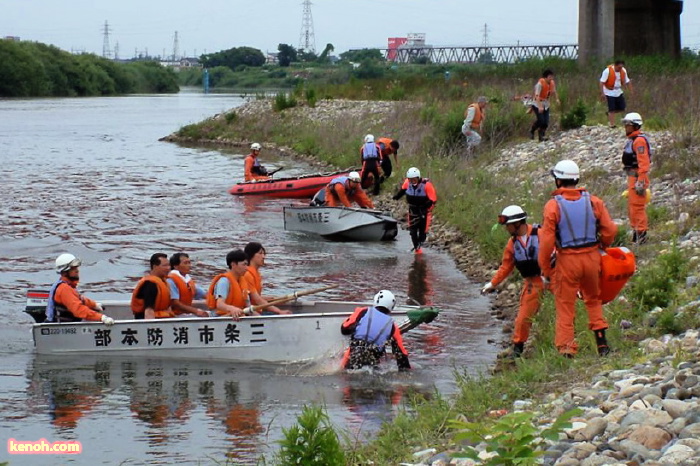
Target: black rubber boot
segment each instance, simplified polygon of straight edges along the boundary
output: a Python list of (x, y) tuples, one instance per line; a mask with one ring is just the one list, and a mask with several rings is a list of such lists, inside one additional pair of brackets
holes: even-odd
[(605, 328), (600, 330), (595, 330), (594, 333), (596, 341), (598, 354), (601, 356), (606, 356), (610, 353), (610, 349), (607, 342), (605, 335)]
[(513, 346), (513, 355), (516, 359), (517, 358), (521, 357), (524, 350), (524, 343), (522, 342), (520, 343), (514, 343)]

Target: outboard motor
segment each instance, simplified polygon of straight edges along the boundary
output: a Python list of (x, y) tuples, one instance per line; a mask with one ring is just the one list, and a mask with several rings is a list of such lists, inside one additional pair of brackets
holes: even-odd
[(48, 302), (49, 292), (48, 290), (29, 289), (26, 294), (26, 305), (25, 312), (31, 316), (38, 323), (42, 323), (46, 321), (46, 311)]
[(319, 190), (313, 197), (309, 205), (312, 206), (325, 206), (326, 204), (325, 195), (326, 197), (326, 192), (325, 187)]

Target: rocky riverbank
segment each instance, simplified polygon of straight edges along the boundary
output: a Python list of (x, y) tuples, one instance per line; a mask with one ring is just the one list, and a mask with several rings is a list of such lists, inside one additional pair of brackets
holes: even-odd
[[(512, 410), (537, 410), (540, 425), (550, 424), (557, 415), (574, 407), (583, 408), (584, 414), (574, 419), (573, 427), (550, 445), (550, 452), (541, 460), (545, 464), (566, 466), (629, 465), (700, 465), (700, 349), (697, 330), (687, 330), (685, 334), (641, 341), (639, 345), (642, 361), (631, 368), (602, 371), (591, 381), (583, 383), (572, 381), (564, 392), (551, 395), (545, 400), (519, 400), (513, 403)], [(488, 169), (494, 173), (504, 170), (517, 174), (511, 181), (516, 188), (546, 191), (553, 189), (548, 170), (557, 160), (569, 158), (580, 163), (584, 185), (588, 174), (605, 175), (622, 190), (625, 182), (619, 168), (619, 154), (625, 139), (622, 130), (595, 126), (552, 135), (552, 140), (544, 143), (528, 141), (506, 148)], [(682, 179), (673, 174), (657, 176), (652, 172), (653, 206), (667, 210), (671, 216), (664, 228), (683, 233), (676, 242), (689, 259), (691, 273), (684, 286), (697, 289), (700, 263), (700, 231), (687, 228), (685, 224), (699, 214), (700, 182), (697, 172)], [(437, 218), (429, 237), (429, 246), (450, 252), (460, 270), (480, 284), (491, 277), (499, 263), (485, 262), (474, 242)], [(345, 118), (372, 113), (381, 121), (381, 114), (396, 111), (396, 103), (328, 101), (314, 109), (303, 107), (293, 109), (295, 118), (308, 118), (316, 121), (337, 120), (339, 111)], [(493, 313), (504, 321), (504, 336), (509, 336), (518, 301), (519, 284), (511, 283), (494, 298)], [(698, 148), (679, 149), (672, 133), (650, 131), (649, 135), (660, 160), (683, 164), (684, 153), (696, 153)], [(453, 458), (454, 452), (445, 451), (434, 456), (434, 451), (422, 451), (415, 459), (416, 464), (477, 464), (467, 460)], [(392, 211), (397, 218), (403, 218), (405, 203), (392, 202), (386, 192), (376, 200), (380, 208)], [(272, 112), (269, 103), (255, 101), (235, 111), (240, 116)], [(653, 240), (640, 251), (641, 266), (656, 255), (650, 252), (666, 250), (670, 244)], [(693, 301), (678, 309), (678, 313), (697, 313), (700, 301)], [(249, 141), (241, 140), (212, 140), (207, 143), (225, 145), (247, 145)], [(296, 157), (309, 158), (283, 147), (276, 147), (281, 152)], [(485, 444), (475, 446), (486, 458)], [(166, 140), (188, 142), (174, 135)], [(214, 118), (227, 118), (224, 113)], [(651, 315), (659, 310), (648, 309)]]

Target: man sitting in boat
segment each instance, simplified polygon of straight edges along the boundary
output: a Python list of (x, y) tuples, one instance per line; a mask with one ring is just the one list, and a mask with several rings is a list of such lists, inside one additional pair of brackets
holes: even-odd
[(374, 204), (365, 193), (360, 184), (361, 178), (358, 172), (354, 171), (345, 176), (341, 176), (333, 179), (326, 188), (325, 200), (327, 206), (334, 207), (340, 206), (351, 207), (353, 201), (362, 208), (374, 208)]
[(150, 274), (142, 278), (137, 284), (132, 294), (131, 303), (131, 308), (134, 315), (134, 319), (157, 319), (174, 317), (175, 315), (171, 309), (171, 299), (170, 290), (166, 281), (170, 270), (170, 265), (167, 254), (162, 253), (154, 253), (150, 259)]
[(249, 299), (249, 293), (241, 279), (248, 269), (249, 262), (245, 253), (241, 248), (228, 253), (226, 257), (226, 263), (229, 270), (216, 276), (210, 285), (207, 295), (207, 304), (209, 308), (215, 310), (218, 316), (230, 316), (237, 320), (246, 314), (246, 306)]
[(262, 181), (270, 179), (270, 177), (266, 168), (260, 164), (258, 157), (262, 146), (258, 143), (253, 143), (251, 146), (251, 153), (246, 157), (244, 162), (245, 176), (245, 181)]
[(76, 289), (80, 278), (79, 269), (82, 261), (71, 254), (65, 253), (58, 256), (55, 262), (56, 272), (60, 274), (59, 280), (51, 287), (48, 298), (46, 322), (59, 322), (99, 321), (109, 326), (114, 324), (114, 319), (104, 314), (100, 304), (80, 294)]
[[(248, 289), (251, 304), (256, 305), (267, 305), (268, 301), (262, 297), (262, 280), (259, 269), (265, 265), (266, 251), (260, 242), (250, 242), (245, 246), (244, 251), (248, 259), (249, 265), (247, 270), (241, 280), (244, 287)], [(291, 311), (284, 311), (275, 306), (267, 306), (263, 313), (284, 314), (291, 314)]]
[(206, 292), (201, 286), (197, 285), (194, 279), (190, 276), (191, 266), (191, 260), (188, 254), (182, 252), (173, 254), (170, 258), (170, 264), (171, 270), (166, 281), (170, 290), (171, 308), (175, 315), (189, 314), (193, 314), (199, 317), (211, 317), (207, 311), (192, 306), (193, 300), (206, 298)]
[(341, 334), (346, 335), (351, 335), (350, 346), (346, 351), (343, 361), (343, 369), (358, 369), (366, 366), (375, 367), (379, 364), (381, 357), (386, 354), (386, 345), (389, 341), (400, 372), (411, 368), (406, 350), (403, 344), (401, 333), (390, 314), (394, 309), (396, 302), (393, 292), (386, 290), (381, 290), (374, 297), (374, 306), (356, 308), (353, 314), (345, 320), (341, 326)]

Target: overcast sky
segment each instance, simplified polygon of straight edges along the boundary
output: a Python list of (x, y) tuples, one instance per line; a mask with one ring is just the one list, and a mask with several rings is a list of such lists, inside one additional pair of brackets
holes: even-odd
[[(151, 55), (173, 54), (175, 30), (178, 34), (179, 54), (198, 55), (240, 46), (250, 46), (266, 51), (276, 51), (279, 42), (299, 46), (303, 9), (302, 0), (216, 0), (194, 1), (169, 0), (0, 0), (0, 36), (18, 36), (22, 39), (54, 44), (62, 49), (102, 54), (104, 23), (108, 20), (110, 47), (118, 45), (120, 58), (127, 58), (146, 51)], [(375, 47), (385, 49), (388, 37), (405, 37), (407, 33), (426, 33), (426, 43), (437, 46), (462, 45), (482, 45), (485, 23), (490, 45), (545, 44), (572, 44), (577, 42), (578, 0), (555, 0), (547, 2), (527, 0), (314, 0), (311, 7), (317, 53), (321, 52), (327, 43), (333, 43), (336, 55), (352, 48)], [(681, 18), (683, 47), (700, 48), (700, 0), (686, 0)]]

